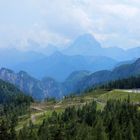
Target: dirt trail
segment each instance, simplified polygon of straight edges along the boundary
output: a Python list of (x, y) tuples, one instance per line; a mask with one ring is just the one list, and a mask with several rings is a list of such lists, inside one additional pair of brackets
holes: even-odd
[(31, 120), (34, 124), (35, 120), (36, 122), (35, 115), (31, 115)]
[(31, 109), (34, 109), (38, 111), (45, 111), (41, 108), (36, 106), (32, 106)]

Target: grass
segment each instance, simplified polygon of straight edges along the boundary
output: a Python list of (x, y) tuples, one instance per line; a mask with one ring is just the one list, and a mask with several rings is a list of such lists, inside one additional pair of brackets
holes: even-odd
[[(44, 119), (45, 119), (51, 115), (53, 111), (56, 111), (58, 113), (62, 113), (65, 109), (67, 107), (74, 106), (78, 108), (80, 105), (80, 107), (87, 103), (91, 102), (99, 96), (106, 92), (102, 91), (93, 91), (91, 92), (77, 96), (69, 97), (55, 103), (56, 102), (50, 102), (34, 103), (31, 106), (30, 112), (31, 111), (30, 115), (26, 115), (19, 117), (19, 122), (16, 128), (17, 132), (18, 131), (25, 125), (29, 125), (28, 124), (31, 119), (36, 126), (37, 126), (42, 123)], [(100, 103), (97, 103), (97, 109), (102, 109), (104, 105)], [(35, 119), (32, 119), (33, 118)]]
[[(26, 115), (19, 117), (19, 121), (17, 126), (16, 127), (16, 131), (18, 131), (23, 128), (24, 125), (28, 125), (30, 121), (31, 119), (32, 121), (35, 126), (40, 126), (38, 125), (42, 124), (43, 120), (49, 117), (50, 115), (51, 117), (52, 112), (55, 111), (58, 113), (61, 113), (65, 110), (61, 108), (56, 108), (54, 109), (50, 108), (48, 109), (47, 105), (45, 110), (45, 107), (44, 110), (40, 111), (35, 111), (31, 112), (31, 114), (30, 115)], [(34, 120), (32, 118), (33, 116)], [(38, 105), (40, 105), (39, 103)]]
[(132, 93), (119, 90), (113, 90), (111, 91), (106, 93), (98, 97), (98, 100), (102, 102), (106, 102), (106, 101), (111, 99), (116, 100), (124, 100), (129, 98), (127, 97), (130, 97), (130, 101), (134, 103), (140, 103), (140, 93)]
[(61, 109), (56, 109), (54, 110), (50, 110), (46, 111), (36, 114), (35, 115), (35, 120), (34, 124), (37, 125), (38, 125), (42, 124), (43, 120), (49, 117), (50, 115), (51, 117), (52, 112), (55, 111), (58, 113), (60, 113), (64, 111)]

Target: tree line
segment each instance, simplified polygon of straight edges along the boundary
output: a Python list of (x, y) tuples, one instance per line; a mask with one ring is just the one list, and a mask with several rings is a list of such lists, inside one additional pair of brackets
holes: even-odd
[(131, 77), (123, 79), (121, 79), (113, 81), (107, 83), (96, 87), (97, 90), (97, 88), (100, 89), (106, 89), (110, 90), (115, 89), (136, 89), (140, 88), (140, 76), (136, 77)]

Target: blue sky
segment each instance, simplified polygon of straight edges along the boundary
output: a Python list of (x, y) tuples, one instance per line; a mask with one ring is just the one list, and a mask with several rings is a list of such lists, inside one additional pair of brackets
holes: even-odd
[(34, 48), (28, 48), (28, 40), (33, 40), (40, 44), (40, 48), (45, 44), (52, 43), (61, 47), (62, 46), (70, 42), (78, 36), (85, 33), (90, 33), (94, 35), (97, 40), (99, 40), (104, 47), (117, 46), (124, 48), (129, 48), (133, 47), (140, 46), (140, 0), (25, 0), (21, 1), (17, 0), (0, 0), (0, 47), (17, 47), (18, 49), (22, 49), (29, 50)]

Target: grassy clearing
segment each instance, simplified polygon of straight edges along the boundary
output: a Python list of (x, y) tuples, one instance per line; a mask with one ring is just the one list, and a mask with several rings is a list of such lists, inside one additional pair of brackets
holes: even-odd
[(34, 114), (35, 120), (33, 123), (36, 125), (38, 125), (42, 124), (43, 120), (49, 117), (50, 115), (51, 117), (52, 112), (55, 111), (58, 113), (64, 112), (63, 111), (63, 109), (57, 109), (53, 110), (50, 110), (46, 111), (36, 114)]
[(106, 93), (98, 97), (98, 100), (102, 102), (106, 102), (106, 101), (111, 99), (116, 100), (124, 100), (129, 98), (127, 97), (130, 97), (130, 101), (134, 103), (140, 103), (140, 93), (132, 93), (119, 90), (113, 90), (111, 91)]
[[(80, 107), (87, 103), (91, 102), (101, 95), (105, 93), (105, 91), (101, 91), (101, 90), (99, 91), (93, 91), (85, 94), (69, 97), (57, 102), (50, 102), (34, 103), (31, 105), (30, 114), (31, 115), (26, 115), (19, 117), (19, 122), (16, 128), (17, 132), (18, 131), (25, 125), (28, 125), (30, 120), (37, 126), (42, 123), (44, 119), (45, 119), (51, 115), (53, 111), (56, 111), (58, 113), (62, 113), (65, 109), (65, 108), (73, 106), (78, 107)], [(102, 109), (104, 106), (104, 104), (100, 103), (97, 102), (97, 109)]]
[(55, 111), (58, 113), (60, 113), (64, 110), (60, 109), (56, 109), (54, 110), (46, 110), (39, 112), (36, 113), (34, 112), (29, 115), (27, 116), (29, 117), (24, 118), (20, 117), (18, 124), (16, 128), (16, 131), (18, 131), (23, 128), (24, 125), (28, 125), (30, 121), (32, 121), (34, 125), (38, 126), (38, 125), (42, 124), (43, 120), (49, 117), (50, 115), (51, 117), (52, 112)]

